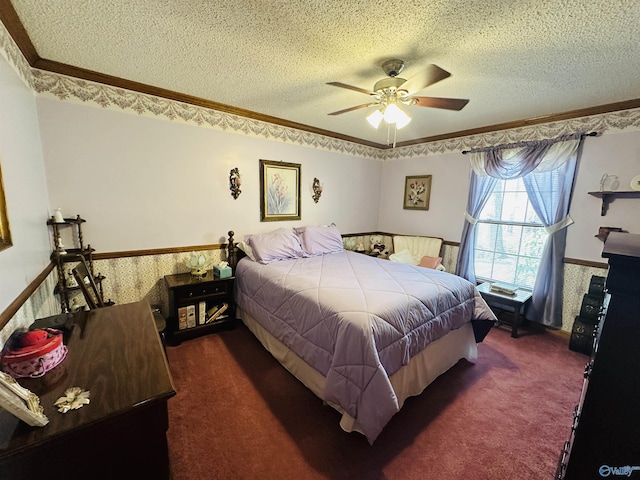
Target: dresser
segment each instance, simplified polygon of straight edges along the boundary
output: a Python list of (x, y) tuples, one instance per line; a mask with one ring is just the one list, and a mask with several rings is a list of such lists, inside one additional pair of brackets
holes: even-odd
[[(167, 361), (149, 304), (144, 301), (73, 313), (72, 327), (64, 335), (69, 354), (62, 363), (38, 379), (20, 379), (19, 383), (38, 395), (49, 422), (45, 427), (31, 427), (0, 408), (0, 480), (43, 479), (127, 479), (142, 478), (165, 479), (170, 478), (166, 432), (168, 428), (168, 401), (175, 393)], [(90, 390), (90, 404), (64, 414), (59, 413), (53, 404), (70, 386)]]
[(608, 259), (609, 269), (605, 285), (607, 293), (604, 306), (595, 336), (593, 352), (585, 368), (583, 389), (575, 411), (569, 438), (562, 453), (556, 474), (557, 480), (585, 480), (605, 478), (640, 478), (640, 393), (640, 267), (640, 235), (612, 231), (608, 236), (601, 256)]

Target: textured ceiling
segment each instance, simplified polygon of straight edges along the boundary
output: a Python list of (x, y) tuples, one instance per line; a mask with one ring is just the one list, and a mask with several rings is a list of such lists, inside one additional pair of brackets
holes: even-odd
[(338, 116), (327, 113), (368, 102), (368, 95), (325, 84), (334, 80), (367, 89), (386, 76), (379, 65), (388, 58), (402, 58), (407, 64), (401, 76), (412, 80), (431, 62), (452, 73), (451, 77), (418, 92), (422, 95), (471, 99), (468, 105), (459, 112), (419, 107), (406, 108), (413, 121), (398, 133), (398, 143), (640, 98), (640, 10), (637, 0), (358, 0), (254, 0), (218, 1), (196, 0), (10, 0), (40, 58), (162, 88), (378, 144), (387, 143), (387, 129), (374, 130), (364, 119), (371, 109), (362, 109)]

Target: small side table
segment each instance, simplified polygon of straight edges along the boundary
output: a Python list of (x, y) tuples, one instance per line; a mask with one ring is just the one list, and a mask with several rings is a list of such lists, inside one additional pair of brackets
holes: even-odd
[[(493, 291), (491, 291), (491, 282), (486, 282), (477, 286), (478, 291), (490, 307), (503, 310), (512, 308), (514, 313), (511, 325), (512, 331), (511, 335), (514, 339), (518, 337), (518, 329), (521, 318), (521, 313), (531, 300), (532, 293), (528, 290), (520, 289), (516, 289), (514, 296)], [(502, 321), (498, 319), (499, 323), (507, 323)]]
[[(166, 275), (164, 278), (168, 293), (169, 303), (169, 317), (166, 323), (167, 342), (172, 345), (178, 344), (183, 340), (229, 328), (234, 328), (237, 323), (235, 318), (234, 285), (235, 277), (220, 278), (215, 276), (210, 269), (204, 277), (196, 277), (189, 273)], [(206, 320), (207, 312), (213, 307), (219, 307), (226, 303), (225, 312), (214, 320)], [(179, 318), (181, 308), (191, 312), (192, 323), (180, 325)]]

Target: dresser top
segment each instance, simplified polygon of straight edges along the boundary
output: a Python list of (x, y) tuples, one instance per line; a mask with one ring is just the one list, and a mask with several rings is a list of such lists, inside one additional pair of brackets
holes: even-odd
[(629, 257), (635, 257), (640, 258), (640, 235), (636, 234), (617, 232), (610, 232), (608, 236), (603, 249), (602, 256), (608, 258), (616, 256)]
[[(109, 421), (116, 417), (124, 416), (174, 396), (175, 390), (161, 342), (157, 333), (149, 303), (142, 301), (74, 313), (74, 322), (64, 338), (69, 352), (63, 362), (40, 378), (22, 378), (18, 383), (38, 395), (49, 422), (45, 427), (32, 427), (20, 422), (7, 411), (0, 410), (0, 459), (23, 449), (53, 441), (63, 441), (88, 426)], [(82, 408), (62, 414), (57, 411), (54, 402), (63, 395), (66, 388), (76, 386), (90, 391), (90, 403)]]

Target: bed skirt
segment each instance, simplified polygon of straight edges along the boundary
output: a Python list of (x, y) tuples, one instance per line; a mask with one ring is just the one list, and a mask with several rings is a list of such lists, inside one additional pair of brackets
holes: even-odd
[[(460, 360), (464, 358), (470, 361), (476, 360), (478, 355), (476, 341), (471, 323), (467, 323), (462, 327), (452, 331), (443, 337), (429, 344), (423, 351), (416, 355), (403, 367), (389, 378), (391, 384), (396, 395), (400, 409), (408, 397), (418, 395), (439, 376), (448, 370)], [(360, 431), (355, 419), (343, 411), (340, 406), (324, 400), (323, 393), (326, 379), (323, 375), (290, 350), (281, 342), (264, 329), (257, 321), (237, 306), (236, 314), (269, 352), (293, 375), (315, 394), (319, 398), (342, 414), (340, 424), (341, 428), (347, 432)]]

